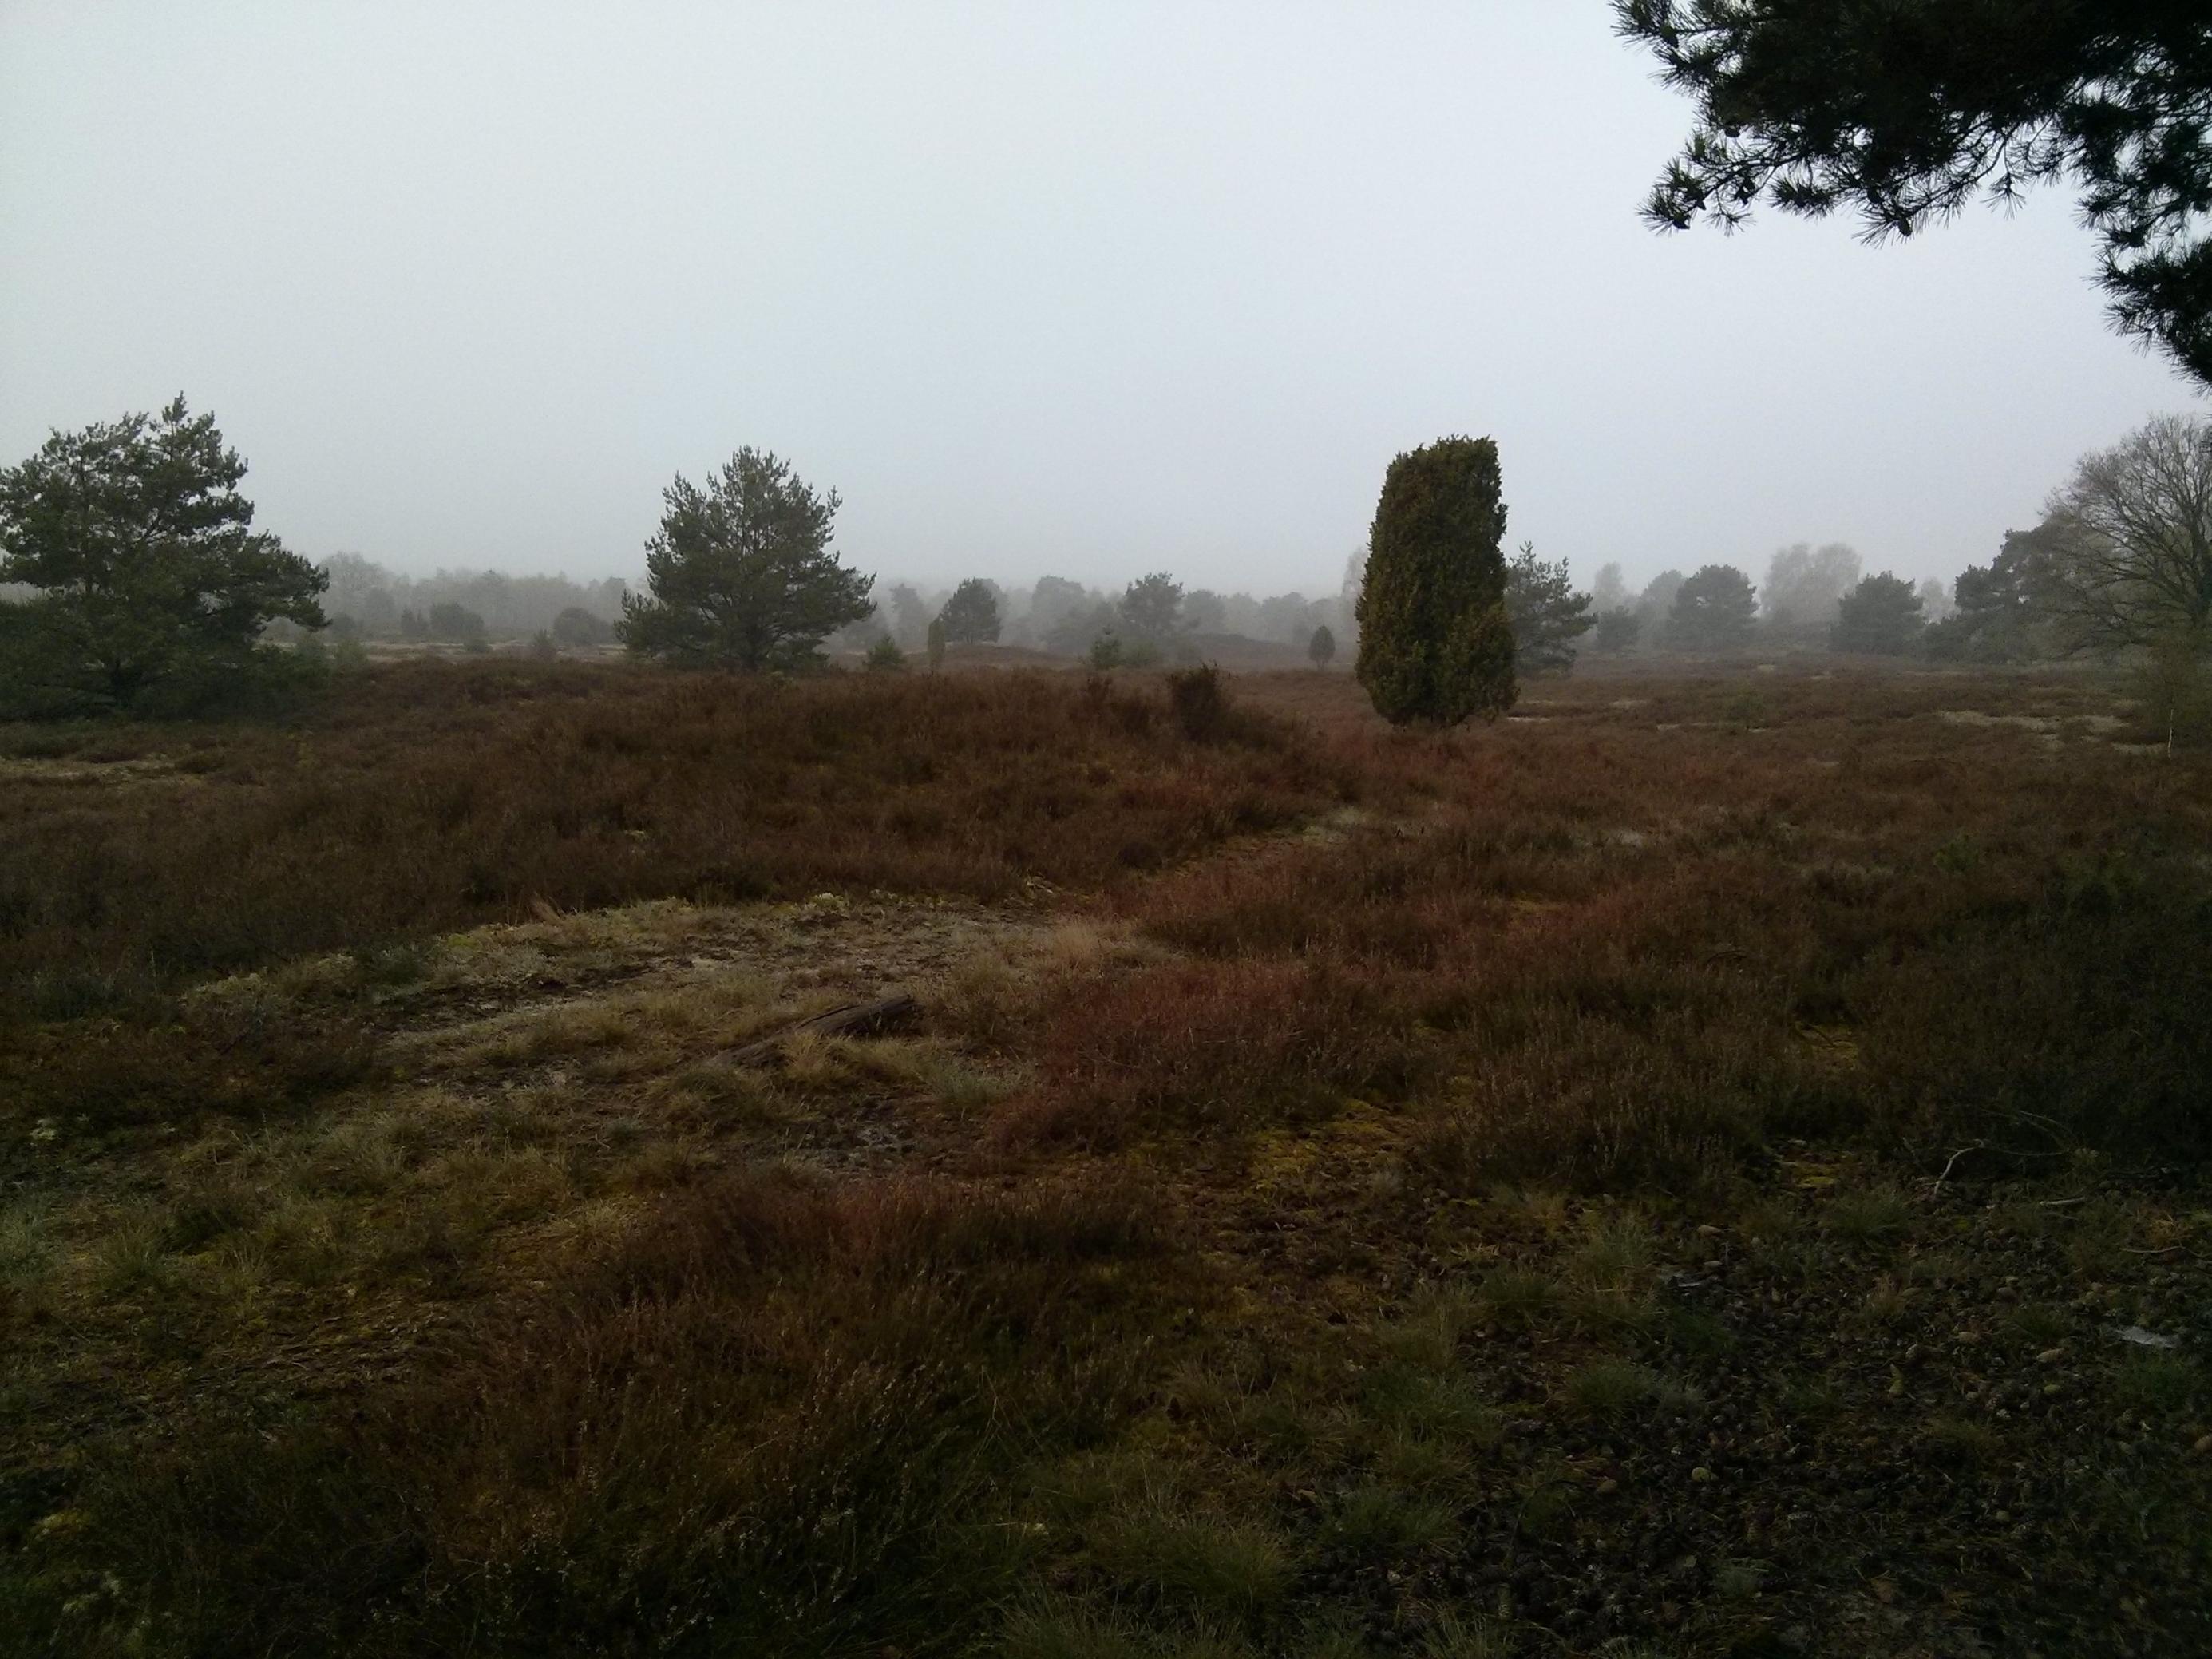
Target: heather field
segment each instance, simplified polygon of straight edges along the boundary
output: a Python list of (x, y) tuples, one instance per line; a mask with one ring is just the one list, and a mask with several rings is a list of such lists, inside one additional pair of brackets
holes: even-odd
[[(1510, 718), (1441, 733), (1385, 727), (1346, 674), (1097, 675), (1014, 667), (775, 681), (497, 657), (373, 667), (289, 722), (0, 726), (0, 1647), (33, 1655), (1003, 1655), (1010, 1659), (2171, 1654), (2212, 1650), (2212, 1202), (2199, 1172), (2212, 1143), (2212, 769), (2095, 674), (1680, 662), (1530, 683)], [(913, 999), (840, 1030), (840, 1009)]]

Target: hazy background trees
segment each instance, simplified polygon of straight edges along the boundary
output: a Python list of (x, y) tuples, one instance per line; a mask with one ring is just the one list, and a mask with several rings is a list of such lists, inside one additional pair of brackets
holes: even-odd
[(1657, 641), (1664, 633), (1676, 596), (1686, 579), (1683, 572), (1669, 568), (1650, 580), (1639, 594), (1636, 607), (1643, 635), (1648, 641)]
[(1669, 647), (1689, 651), (1727, 650), (1749, 641), (1758, 616), (1755, 592), (1747, 577), (1733, 566), (1710, 563), (1676, 586), (1668, 611), (1665, 637)]
[(1830, 630), (1831, 645), (1838, 651), (1881, 655), (1902, 655), (1915, 647), (1923, 625), (1922, 599), (1912, 583), (1887, 572), (1864, 577), (1838, 602), (1837, 618)]
[[(367, 640), (428, 636), (419, 626), (437, 605), (457, 605), (482, 618), (483, 632), (504, 637), (524, 636), (544, 629), (561, 641), (559, 619), (572, 610), (596, 617), (611, 629), (620, 617), (628, 585), (619, 577), (580, 583), (561, 574), (512, 575), (496, 571), (441, 570), (428, 577), (411, 577), (390, 570), (357, 552), (340, 551), (324, 560), (321, 568), (330, 580), (322, 604), (334, 629)], [(411, 635), (403, 624), (410, 611), (417, 617), (418, 628)]]
[(1000, 597), (997, 585), (981, 578), (969, 578), (958, 584), (939, 612), (945, 640), (950, 643), (990, 643), (998, 641), (1001, 630)]
[(1127, 585), (1116, 606), (1122, 629), (1129, 635), (1159, 645), (1182, 629), (1182, 608), (1183, 588), (1166, 572), (1152, 572)]
[(1832, 543), (1817, 548), (1802, 542), (1778, 550), (1771, 558), (1759, 594), (1761, 619), (1778, 629), (1798, 629), (1808, 635), (1824, 634), (1835, 624), (1843, 597), (1859, 582), (1863, 569), (1859, 554), (1847, 544)]

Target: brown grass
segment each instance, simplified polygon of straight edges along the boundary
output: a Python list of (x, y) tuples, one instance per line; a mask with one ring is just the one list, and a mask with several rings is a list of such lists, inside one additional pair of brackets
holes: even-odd
[[(1349, 783), (1280, 721), (1245, 718), (1226, 741), (1193, 748), (1156, 689), (1030, 672), (916, 678), (851, 676), (789, 684), (567, 665), (410, 663), (348, 680), (332, 704), (292, 728), (88, 727), (46, 783), (34, 767), (0, 793), (0, 995), (63, 1012), (192, 975), (526, 915), (534, 901), (582, 909), (666, 896), (713, 902), (876, 890), (1006, 898), (1036, 883), (1093, 888), (1316, 810)], [(159, 754), (177, 764), (106, 788), (82, 762)], [(24, 729), (12, 746), (52, 749), (54, 734)]]
[[(295, 728), (18, 732), (0, 823), (0, 969), (18, 1002), (0, 1035), (0, 1650), (44, 1653), (534, 1652), (1184, 1654), (1759, 1650), (1789, 1626), (2058, 1652), (2120, 1629), (2144, 1652), (2200, 1647), (2207, 1387), (2194, 1351), (2136, 1356), (2112, 1329), (2184, 1329), (2201, 1297), (2212, 789), (2201, 757), (2156, 761), (2112, 746), (2112, 690), (2086, 676), (1620, 672), (1532, 685), (1515, 720), (1451, 733), (1382, 729), (1341, 674), (1181, 682), (1013, 672), (764, 684), (481, 662), (374, 674)], [(733, 1066), (726, 1051), (811, 1011), (896, 985), (922, 995), (914, 1025)]]

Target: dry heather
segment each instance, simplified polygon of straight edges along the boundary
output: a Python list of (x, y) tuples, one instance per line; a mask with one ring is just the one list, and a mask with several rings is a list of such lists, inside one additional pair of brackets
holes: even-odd
[(1092, 886), (1307, 814), (1355, 783), (1275, 722), (1245, 722), (1227, 743), (1192, 744), (1158, 693), (1032, 672), (887, 679), (861, 675), (793, 685), (558, 665), (422, 663), (359, 677), (297, 728), (90, 727), (76, 732), (27, 729), (0, 742), (17, 757), (0, 804), (0, 990), (58, 1012), (164, 988), (179, 978), (516, 916), (536, 902), (580, 909), (666, 896), (708, 902), (879, 890), (1005, 899), (1036, 884)]
[[(1513, 720), (1447, 735), (1382, 730), (1344, 677), (1291, 672), (1203, 689), (1019, 673), (773, 686), (625, 672), (432, 664), (376, 673), (295, 730), (9, 732), (0, 957), (14, 997), (0, 1034), (0, 1649), (33, 1654), (989, 1653), (1034, 1659), (1359, 1655), (2167, 1653), (2212, 1647), (2212, 1421), (2203, 1015), (2212, 986), (2212, 793), (2203, 757), (2136, 752), (2131, 712), (2092, 678), (1737, 672), (1539, 682)], [(902, 989), (921, 1008), (895, 1029), (731, 1055), (823, 1008)]]

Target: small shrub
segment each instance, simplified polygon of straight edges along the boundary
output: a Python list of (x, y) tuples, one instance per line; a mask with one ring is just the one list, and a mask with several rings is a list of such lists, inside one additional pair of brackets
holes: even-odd
[(1654, 1400), (1660, 1393), (1661, 1379), (1648, 1368), (1620, 1361), (1601, 1361), (1583, 1367), (1568, 1377), (1565, 1390), (1566, 1400), (1577, 1412), (1602, 1419), (1619, 1419), (1637, 1407)]
[(1387, 1561), (1437, 1547), (1454, 1534), (1459, 1516), (1454, 1505), (1434, 1498), (1424, 1498), (1379, 1483), (1364, 1483), (1342, 1496), (1327, 1518), (1322, 1534), (1325, 1544), (1334, 1550), (1364, 1561)]
[(1170, 706), (1178, 726), (1186, 737), (1195, 742), (1210, 743), (1220, 741), (1230, 727), (1231, 706), (1224, 677), (1215, 665), (1207, 664), (1169, 673), (1167, 682)]

